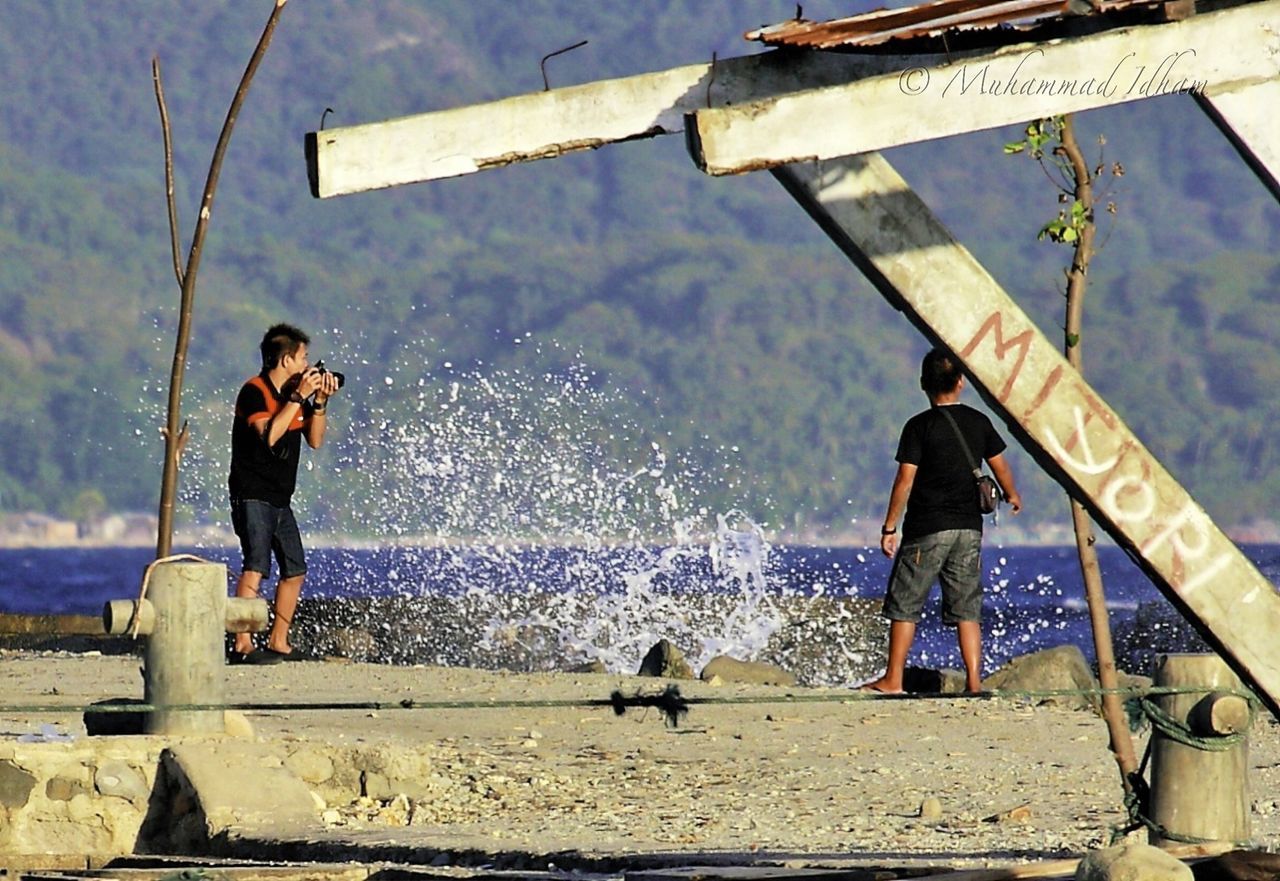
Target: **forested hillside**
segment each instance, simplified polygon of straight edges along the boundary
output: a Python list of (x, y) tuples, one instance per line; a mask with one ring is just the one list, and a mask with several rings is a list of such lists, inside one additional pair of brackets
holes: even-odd
[[(882, 513), (900, 422), (925, 404), (915, 374), (926, 344), (871, 288), (767, 174), (710, 179), (694, 170), (678, 137), (638, 142), (453, 180), (319, 202), (308, 196), (301, 142), (309, 129), (364, 122), (542, 89), (539, 57), (585, 38), (589, 44), (548, 63), (552, 85), (568, 85), (760, 50), (740, 33), (794, 15), (794, 2), (649, 0), (629, 3), (297, 0), (289, 5), (243, 110), (227, 157), (202, 266), (184, 408), (194, 430), (182, 485), (184, 522), (222, 522), (230, 406), (239, 383), (256, 369), (256, 341), (267, 324), (289, 319), (313, 331), (315, 355), (349, 375), (330, 441), (302, 480), (305, 515), (314, 527), (366, 534), (651, 531), (737, 509), (772, 528), (839, 532)], [(165, 219), (162, 146), (149, 62), (158, 55), (173, 121), (184, 249), (217, 131), (271, 3), (203, 0), (61, 3), (9, 0), (0, 14), (0, 509), (73, 514), (96, 499), (111, 509), (155, 509), (163, 412), (178, 302)], [(1280, 408), (1280, 209), (1188, 96), (1171, 96), (1080, 116), (1080, 130), (1127, 170), (1115, 195), (1119, 213), (1094, 264), (1083, 342), (1088, 378), (1224, 526), (1271, 517), (1280, 487), (1280, 442), (1270, 429)], [(902, 148), (887, 155), (966, 244), (1056, 340), (1065, 249), (1036, 241), (1035, 231), (1057, 212), (1056, 195), (1032, 161), (1001, 154), (1015, 129)], [(1066, 519), (1059, 491), (1019, 454), (1028, 525)], [(869, 4), (804, 3), (807, 17), (845, 15)]]

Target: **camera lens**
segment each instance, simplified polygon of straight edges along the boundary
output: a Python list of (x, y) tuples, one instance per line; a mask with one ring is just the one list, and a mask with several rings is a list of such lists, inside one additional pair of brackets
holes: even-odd
[(345, 383), (345, 375), (340, 372), (327, 370), (322, 359), (316, 363), (316, 369), (321, 374), (330, 373), (335, 377), (338, 388), (342, 388)]

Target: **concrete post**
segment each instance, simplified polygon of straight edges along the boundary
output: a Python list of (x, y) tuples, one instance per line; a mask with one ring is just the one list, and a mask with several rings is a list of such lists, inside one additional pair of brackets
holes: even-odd
[[(1248, 744), (1244, 738), (1223, 750), (1208, 750), (1177, 741), (1154, 725), (1151, 746), (1151, 821), (1174, 836), (1213, 842), (1240, 843), (1250, 839), (1250, 807), (1247, 784)], [(1246, 698), (1225, 692), (1242, 690), (1242, 683), (1219, 656), (1210, 654), (1171, 654), (1158, 656), (1152, 676), (1157, 687), (1205, 687), (1205, 691), (1155, 696), (1157, 705), (1178, 725), (1185, 725), (1193, 738), (1209, 738), (1246, 734), (1251, 715)], [(1163, 847), (1176, 847), (1184, 842), (1151, 831), (1150, 843)]]
[[(224, 628), (208, 626), (211, 620), (221, 622), (224, 617), (227, 578), (225, 565), (217, 564), (180, 562), (159, 565), (153, 572), (148, 593), (156, 611), (154, 628), (147, 643), (144, 700), (157, 706), (191, 704), (221, 704), (224, 698)], [(223, 710), (157, 710), (148, 716), (147, 733), (179, 734), (221, 733), (225, 730)]]
[(267, 620), (267, 604), (263, 599), (227, 598), (227, 568), (221, 564), (185, 561), (157, 563), (151, 573), (145, 600), (110, 600), (103, 609), (104, 626), (107, 633), (122, 634), (134, 629), (136, 615), (136, 632), (148, 635), (144, 671), (144, 701), (158, 708), (146, 715), (145, 731), (154, 734), (217, 734), (225, 732), (224, 710), (165, 709), (187, 705), (217, 705), (224, 702), (224, 657), (226, 632), (263, 631)]

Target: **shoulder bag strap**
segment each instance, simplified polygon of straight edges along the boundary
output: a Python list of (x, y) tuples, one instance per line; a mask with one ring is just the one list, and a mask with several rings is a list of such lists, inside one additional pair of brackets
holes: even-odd
[(973, 456), (967, 443), (954, 418), (945, 406), (936, 407), (947, 420), (954, 431), (962, 449), (975, 477), (981, 476), (981, 469)]

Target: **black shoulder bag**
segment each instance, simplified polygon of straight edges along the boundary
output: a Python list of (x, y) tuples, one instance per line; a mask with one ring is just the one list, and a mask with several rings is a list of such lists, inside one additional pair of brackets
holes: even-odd
[(996, 512), (999, 504), (1003, 499), (1003, 495), (996, 481), (989, 475), (983, 473), (978, 463), (973, 456), (963, 435), (954, 418), (944, 405), (937, 408), (947, 420), (954, 431), (971, 469), (976, 482), (977, 500), (979, 510), (984, 515)]

